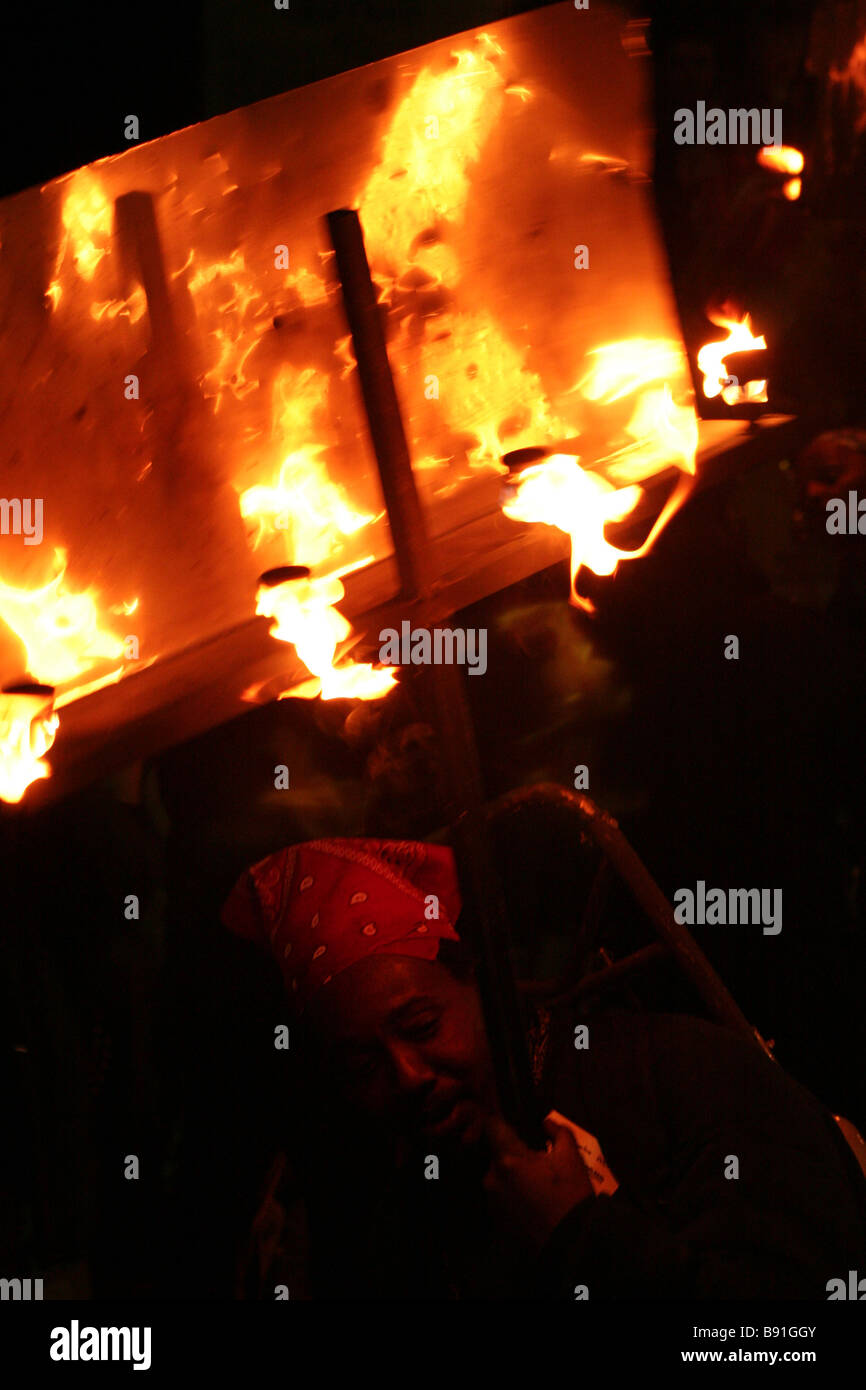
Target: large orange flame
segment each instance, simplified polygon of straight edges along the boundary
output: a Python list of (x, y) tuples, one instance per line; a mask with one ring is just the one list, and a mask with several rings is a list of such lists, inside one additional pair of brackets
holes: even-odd
[[(694, 474), (698, 435), (697, 419), (690, 398), (686, 358), (680, 345), (673, 340), (633, 338), (604, 345), (589, 353), (592, 363), (589, 370), (574, 389), (587, 401), (607, 407), (627, 398), (633, 397), (632, 413), (623, 430), (631, 441), (596, 462), (595, 466), (616, 483), (638, 482), (672, 463), (689, 474)], [(674, 400), (674, 391), (682, 399)]]
[(58, 717), (51, 708), (51, 695), (22, 690), (0, 692), (0, 800), (10, 803), (19, 803), (30, 784), (51, 775), (51, 768), (42, 759), (52, 746), (59, 723)]
[[(525, 103), (533, 94), (526, 88), (510, 82), (501, 67), (504, 51), (490, 35), (480, 34), (473, 48), (452, 52), (451, 65), (443, 71), (424, 68), (397, 107), (383, 140), (380, 160), (356, 197), (369, 257), (382, 286), (381, 301), (390, 308), (414, 291), (419, 293), (420, 311), (403, 319), (397, 346), (410, 349), (421, 336), (423, 369), (416, 381), (435, 376), (442, 420), (455, 433), (476, 438), (465, 447), (469, 468), (500, 468), (501, 452), (574, 432), (554, 412), (539, 377), (526, 367), (526, 352), (511, 342), (489, 310), (457, 308), (451, 292), (459, 291), (461, 269), (448, 233), (462, 226), (472, 170), (509, 97)], [(411, 416), (424, 410), (424, 400), (411, 396), (412, 382), (404, 382)], [(416, 466), (423, 470), (448, 463), (449, 459), (418, 458)]]
[(123, 642), (103, 629), (93, 590), (73, 593), (65, 586), (66, 551), (58, 547), (54, 552), (56, 573), (45, 585), (31, 589), (17, 588), (0, 581), (0, 617), (19, 637), (26, 649), (27, 670), (32, 677), (55, 686), (71, 682), (100, 662), (117, 660), (124, 655)]
[[(113, 226), (113, 209), (100, 180), (92, 170), (85, 168), (71, 176), (61, 211), (63, 231), (55, 262), (53, 277), (46, 290), (52, 309), (56, 310), (66, 291), (71, 290), (78, 280), (91, 283), (105, 258), (110, 255)], [(123, 317), (133, 324), (143, 317), (147, 306), (143, 287), (136, 285), (127, 297), (95, 300), (90, 307), (91, 317), (98, 322)]]
[(702, 387), (705, 396), (710, 400), (720, 394), (727, 405), (733, 405), (751, 402), (767, 402), (767, 380), (746, 382), (745, 386), (730, 382), (725, 363), (727, 357), (737, 352), (766, 349), (767, 344), (764, 336), (757, 337), (753, 334), (750, 316), (746, 312), (739, 320), (720, 313), (708, 313), (711, 322), (727, 330), (727, 337), (722, 340), (705, 344), (697, 354), (698, 366), (704, 376)]
[(351, 624), (333, 606), (345, 597), (344, 587), (338, 575), (321, 577), (297, 577), (271, 586), (260, 584), (257, 594), (256, 613), (275, 619), (269, 631), (275, 639), (295, 644), (299, 657), (315, 677), (282, 693), (279, 698), (314, 698), (320, 695), (323, 700), (342, 698), (372, 700), (387, 694), (396, 684), (396, 667), (375, 667), (368, 663), (333, 665), (338, 645), (345, 642), (352, 632)]
[[(594, 472), (581, 468), (576, 455), (558, 453), (506, 480), (503, 512), (514, 519), (554, 525), (571, 537), (571, 603), (591, 613), (595, 606), (577, 593), (577, 578), (582, 565), (599, 575), (612, 575), (620, 561), (644, 556), (671, 517), (685, 501), (693, 485), (698, 437), (697, 421), (692, 403), (675, 401), (673, 391), (684, 397), (688, 394), (686, 360), (680, 345), (673, 341), (636, 338), (603, 345), (589, 354), (592, 365), (574, 389), (589, 404), (609, 407), (618, 402), (632, 402), (624, 433), (632, 441), (594, 462)], [(603, 532), (607, 523), (621, 521), (632, 512), (644, 493), (637, 483), (672, 465), (681, 470), (681, 477), (640, 549), (625, 552), (608, 542)]]
[[(478, 160), (484, 140), (495, 125), (505, 93), (506, 82), (496, 63), (504, 51), (489, 35), (479, 35), (475, 49), (452, 53), (453, 65), (444, 72), (423, 69), (396, 110), (383, 142), (381, 158), (357, 199), (370, 261), (399, 274), (417, 257), (416, 238), (439, 222), (461, 221), (469, 189), (469, 166)], [(454, 251), (440, 240), (427, 244), (424, 265), (445, 281), (454, 281), (459, 273)]]
[(319, 457), (326, 446), (310, 442), (321, 433), (328, 392), (328, 380), (310, 368), (297, 372), (285, 367), (274, 386), (273, 434), (282, 444), (282, 462), (273, 484), (256, 484), (240, 493), (240, 515), (259, 524), (252, 546), (257, 547), (268, 532), (285, 534), (289, 561), (317, 566), (338, 554), (343, 541), (378, 518), (374, 514), (360, 512), (353, 507), (344, 489), (329, 477), (326, 466)]
[(502, 510), (512, 519), (553, 525), (567, 534), (571, 542), (571, 573), (570, 602), (588, 613), (596, 611), (592, 602), (577, 592), (577, 577), (583, 565), (599, 576), (614, 574), (620, 561), (637, 559), (646, 555), (657, 537), (687, 498), (693, 485), (693, 479), (686, 473), (681, 477), (642, 545), (633, 551), (622, 550), (607, 541), (603, 533), (606, 523), (621, 521), (633, 511), (644, 494), (636, 484), (619, 489), (598, 474), (581, 469), (577, 457), (559, 454), (526, 469), (504, 483), (506, 495)]
[(641, 488), (634, 486), (618, 489), (599, 475), (581, 470), (576, 457), (558, 454), (543, 462), (525, 469), (513, 480), (509, 479), (505, 489), (514, 494), (503, 502), (503, 510), (511, 519), (555, 525), (571, 538), (571, 599), (574, 604), (591, 613), (594, 605), (576, 593), (576, 580), (581, 566), (585, 565), (598, 575), (610, 575), (627, 552), (622, 552), (605, 540), (603, 532), (606, 522), (621, 520), (633, 510), (642, 495)]

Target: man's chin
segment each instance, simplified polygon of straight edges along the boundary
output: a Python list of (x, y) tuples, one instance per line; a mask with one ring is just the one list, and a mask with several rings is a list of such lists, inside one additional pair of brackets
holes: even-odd
[(423, 1142), (431, 1146), (435, 1144), (444, 1149), (453, 1150), (472, 1149), (478, 1145), (484, 1132), (483, 1114), (478, 1104), (472, 1099), (461, 1099), (454, 1106), (436, 1125), (424, 1127), (421, 1137)]

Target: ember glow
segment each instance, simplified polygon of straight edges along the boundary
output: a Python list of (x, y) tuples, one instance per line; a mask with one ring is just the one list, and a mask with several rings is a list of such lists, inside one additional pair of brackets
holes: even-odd
[(795, 147), (783, 146), (765, 146), (758, 151), (757, 161), (762, 167), (789, 175), (800, 175), (804, 166), (804, 157), (801, 151)]
[(698, 366), (704, 376), (702, 387), (705, 396), (710, 399), (720, 395), (729, 406), (751, 402), (767, 402), (767, 379), (747, 382), (745, 386), (734, 383), (727, 384), (729, 376), (725, 363), (728, 356), (738, 352), (767, 349), (765, 336), (756, 337), (753, 333), (749, 314), (744, 314), (740, 320), (727, 317), (723, 314), (709, 313), (708, 317), (716, 325), (727, 330), (727, 337), (719, 341), (707, 343), (697, 353)]
[(312, 673), (314, 678), (281, 693), (279, 698), (376, 699), (388, 693), (396, 685), (396, 667), (375, 667), (368, 663), (333, 665), (338, 645), (345, 644), (352, 632), (351, 624), (333, 606), (345, 597), (344, 586), (337, 575), (322, 577), (297, 577), (275, 585), (260, 584), (257, 594), (256, 612), (273, 619), (269, 634), (278, 640), (293, 643), (299, 657)]
[(856, 103), (860, 107), (855, 126), (858, 135), (866, 128), (866, 35), (854, 45), (847, 64), (844, 68), (831, 67), (828, 75), (831, 82), (842, 87), (848, 99), (853, 89)]
[(74, 593), (64, 583), (66, 568), (66, 552), (59, 547), (55, 552), (56, 573), (46, 584), (32, 589), (17, 588), (0, 581), (0, 617), (19, 638), (25, 647), (27, 672), (34, 678), (58, 686), (71, 682), (102, 661), (116, 661), (124, 655), (123, 643), (102, 627), (99, 611), (93, 590)]
[(59, 721), (51, 706), (51, 691), (34, 688), (0, 692), (0, 800), (10, 803), (19, 803), (27, 789), (34, 781), (51, 776), (51, 768), (42, 760), (53, 744)]

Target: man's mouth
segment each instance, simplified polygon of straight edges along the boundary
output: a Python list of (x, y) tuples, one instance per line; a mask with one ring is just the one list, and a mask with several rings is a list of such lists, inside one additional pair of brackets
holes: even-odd
[(450, 1137), (455, 1136), (465, 1128), (472, 1116), (472, 1105), (470, 1099), (462, 1095), (458, 1095), (446, 1103), (435, 1107), (421, 1117), (422, 1132), (426, 1137), (433, 1138)]

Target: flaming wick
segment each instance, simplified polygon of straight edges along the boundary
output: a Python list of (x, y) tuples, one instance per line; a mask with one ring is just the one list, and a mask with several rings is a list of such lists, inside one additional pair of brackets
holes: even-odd
[(60, 719), (53, 710), (54, 687), (33, 682), (7, 686), (0, 693), (0, 799), (9, 803), (19, 803), (31, 782), (51, 776), (51, 768), (42, 760), (53, 744)]
[(344, 585), (336, 575), (313, 578), (307, 566), (282, 566), (265, 572), (259, 579), (256, 612), (273, 619), (269, 634), (278, 640), (293, 643), (299, 657), (316, 678), (281, 693), (278, 698), (348, 698), (375, 699), (385, 695), (396, 683), (396, 668), (349, 662), (339, 667), (334, 666), (334, 656), (338, 645), (352, 634), (352, 625), (333, 606), (345, 597)]

